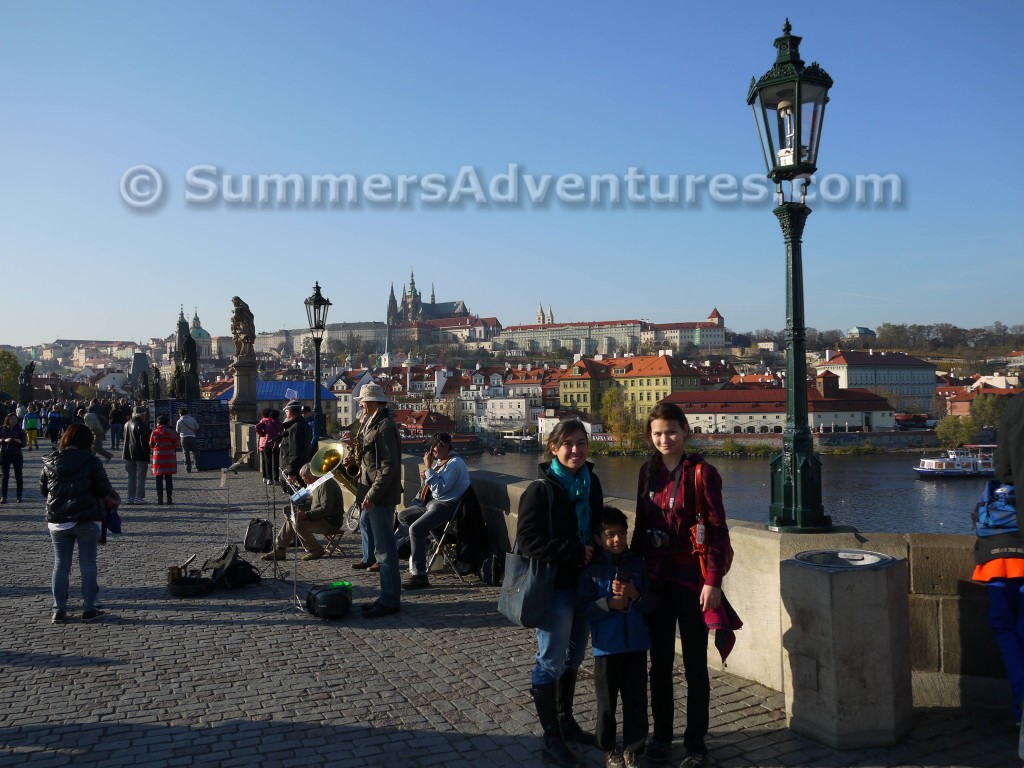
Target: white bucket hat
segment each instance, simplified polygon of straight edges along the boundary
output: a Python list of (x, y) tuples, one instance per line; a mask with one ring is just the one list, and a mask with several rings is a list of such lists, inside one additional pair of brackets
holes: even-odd
[(359, 403), (366, 402), (374, 402), (387, 403), (388, 399), (384, 392), (383, 388), (379, 384), (373, 383), (369, 383), (362, 386), (360, 394), (357, 399)]

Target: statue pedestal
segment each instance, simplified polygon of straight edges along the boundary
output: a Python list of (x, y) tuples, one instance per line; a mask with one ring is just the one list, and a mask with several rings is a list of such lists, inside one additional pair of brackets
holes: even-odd
[(255, 424), (258, 420), (256, 392), (257, 378), (257, 364), (255, 359), (249, 360), (242, 359), (235, 362), (232, 366), (234, 374), (234, 393), (229, 403), (230, 420), (251, 424)]

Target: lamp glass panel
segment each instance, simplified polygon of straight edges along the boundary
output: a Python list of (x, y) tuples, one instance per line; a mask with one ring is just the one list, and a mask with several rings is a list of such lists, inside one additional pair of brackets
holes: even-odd
[(825, 107), (827, 102), (827, 88), (819, 85), (803, 83), (800, 91), (801, 143), (803, 154), (802, 161), (816, 166)]

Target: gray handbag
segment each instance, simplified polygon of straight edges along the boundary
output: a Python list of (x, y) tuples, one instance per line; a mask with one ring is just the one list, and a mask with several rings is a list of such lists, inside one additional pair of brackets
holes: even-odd
[[(498, 611), (513, 624), (527, 628), (534, 628), (542, 624), (550, 614), (557, 564), (527, 558), (519, 550), (517, 541), (513, 551), (505, 554), (505, 571), (498, 602)], [(547, 491), (549, 537), (553, 537), (552, 506), (553, 493), (548, 483), (542, 481)]]

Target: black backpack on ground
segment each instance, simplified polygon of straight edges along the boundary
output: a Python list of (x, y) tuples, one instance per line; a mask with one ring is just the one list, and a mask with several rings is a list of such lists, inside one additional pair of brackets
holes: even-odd
[(328, 585), (324, 586), (312, 587), (307, 594), (305, 603), (307, 611), (311, 614), (325, 620), (335, 620), (343, 618), (349, 611), (351, 604), (351, 596), (348, 587)]
[(217, 587), (234, 588), (261, 583), (261, 577), (257, 568), (239, 556), (238, 546), (232, 544), (227, 546), (219, 557), (205, 561), (201, 571), (212, 570), (211, 579)]
[(273, 526), (269, 521), (257, 518), (252, 518), (248, 525), (244, 540), (244, 549), (249, 552), (260, 553), (268, 553), (273, 549), (274, 537)]
[(491, 586), (501, 586), (503, 580), (505, 559), (503, 554), (497, 555), (492, 553), (484, 557), (479, 573), (481, 581)]

